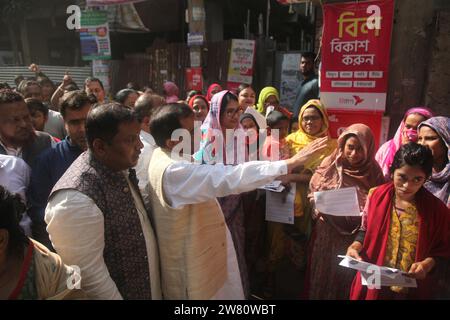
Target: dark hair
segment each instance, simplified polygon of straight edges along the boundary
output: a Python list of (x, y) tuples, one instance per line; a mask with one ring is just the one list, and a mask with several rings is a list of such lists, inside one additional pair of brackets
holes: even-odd
[(256, 95), (256, 93), (252, 86), (248, 84), (243, 83), (241, 84), (240, 84), (236, 91), (236, 95), (239, 96), (240, 92), (248, 88), (251, 88), (255, 93)]
[(250, 119), (254, 122), (256, 126), (258, 131), (259, 131), (260, 128), (259, 127), (258, 123), (253, 115), (249, 113), (244, 113), (240, 116), (239, 123), (243, 124), (242, 123), (242, 121), (246, 119)]
[(189, 101), (193, 96), (197, 95), (201, 95), (202, 93), (201, 91), (195, 90), (190, 90), (187, 94), (186, 100)]
[(287, 116), (280, 112), (276, 110), (272, 110), (268, 115), (266, 119), (267, 126), (271, 128), (276, 125), (280, 122), (284, 120), (288, 120), (289, 122), (289, 118)]
[(78, 86), (75, 82), (72, 82), (70, 83), (64, 87), (64, 90), (68, 92), (73, 91), (80, 90)]
[(8, 245), (8, 255), (20, 255), (29, 242), (22, 229), (19, 224), (23, 213), (26, 211), (26, 207), (21, 200), (20, 196), (16, 194), (12, 194), (2, 186), (0, 184), (0, 229), (4, 229), (8, 231), (9, 236)]
[(152, 131), (152, 135), (157, 145), (162, 148), (166, 148), (166, 140), (171, 138), (172, 133), (177, 129), (183, 128), (179, 121), (193, 115), (194, 114), (191, 108), (185, 104), (181, 103), (172, 103), (158, 108), (155, 110), (150, 121), (150, 127)]
[(142, 94), (138, 99), (135, 104), (134, 108), (134, 112), (138, 121), (141, 122), (143, 121), (145, 117), (149, 117), (156, 107), (157, 107), (161, 106), (165, 104), (165, 100), (162, 96), (154, 94)]
[(134, 82), (129, 82), (128, 84), (127, 82), (126, 88), (128, 89), (132, 89), (136, 91), (139, 91), (140, 89), (140, 87), (138, 83)]
[(119, 103), (124, 104), (129, 95), (134, 93), (137, 94), (139, 93), (136, 90), (132, 89), (123, 89), (116, 93), (114, 100)]
[(98, 82), (100, 85), (103, 91), (104, 89), (104, 87), (102, 81), (100, 79), (93, 77), (88, 77), (87, 79), (86, 77), (85, 83), (84, 83), (86, 87), (90, 82)]
[(11, 103), (24, 101), (24, 98), (22, 94), (18, 92), (14, 91), (10, 89), (1, 89), (0, 92), (0, 106), (4, 104), (8, 104)]
[(31, 86), (38, 86), (41, 90), (41, 86), (37, 81), (33, 80), (24, 80), (19, 84), (18, 91), (21, 92), (25, 97), (26, 95), (26, 90)]
[(426, 175), (428, 177), (432, 174), (433, 162), (433, 158), (432, 153), (430, 149), (422, 145), (413, 142), (409, 142), (409, 143), (402, 145), (395, 155), (392, 164), (390, 168), (390, 173), (393, 174), (395, 170), (400, 168), (406, 165), (419, 167)]
[(11, 88), (7, 82), (0, 82), (0, 89), (11, 89)]
[(91, 100), (84, 91), (78, 90), (77, 91), (73, 91), (65, 93), (61, 99), (60, 110), (60, 112), (63, 118), (65, 118), (68, 109), (73, 110), (79, 110), (86, 106), (86, 105), (90, 105), (92, 104)]
[(22, 75), (18, 75), (16, 76), (15, 76), (14, 80), (16, 87), (20, 85), (18, 84), (22, 83), (20, 82), (24, 80), (24, 76)]
[(301, 54), (301, 57), (306, 59), (310, 59), (314, 62), (316, 56), (314, 52), (305, 52)]
[(223, 96), (220, 108), (220, 113), (219, 117), (221, 118), (225, 112), (226, 108), (226, 107), (230, 101), (234, 101), (238, 102), (238, 97), (231, 92), (229, 91)]
[(49, 108), (43, 103), (40, 100), (32, 98), (28, 98), (24, 100), (26, 101), (25, 102), (31, 115), (32, 115), (37, 111), (42, 112), (45, 117), (48, 116)]
[(38, 83), (41, 87), (47, 84), (50, 84), (52, 87), (53, 88), (55, 87), (53, 81), (47, 77), (41, 77), (43, 76), (39, 77), (38, 76), (37, 81)]
[(94, 139), (100, 139), (110, 144), (119, 131), (119, 125), (123, 123), (129, 123), (137, 120), (131, 109), (118, 103), (104, 103), (96, 106), (89, 111), (86, 121), (86, 137), (90, 148), (92, 148)]

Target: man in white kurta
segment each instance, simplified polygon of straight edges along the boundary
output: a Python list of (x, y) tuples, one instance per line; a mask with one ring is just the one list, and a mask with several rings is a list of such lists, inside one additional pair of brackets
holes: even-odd
[[(159, 148), (154, 151), (149, 169), (150, 192), (154, 213), (154, 217), (161, 262), (162, 291), (166, 299), (244, 299), (244, 295), (235, 251), (230, 232), (227, 227), (219, 204), (215, 198), (249, 191), (258, 188), (289, 172), (294, 168), (302, 165), (308, 156), (322, 148), (323, 141), (319, 141), (304, 149), (292, 158), (285, 161), (269, 162), (249, 162), (234, 166), (227, 166), (222, 164), (210, 165), (195, 164), (188, 161), (177, 161), (171, 158), (171, 152), (179, 142), (171, 141), (172, 130), (180, 128), (193, 132), (194, 124), (193, 112), (185, 105), (172, 105), (156, 111), (151, 121), (152, 131)], [(178, 128), (174, 124), (178, 121)]]

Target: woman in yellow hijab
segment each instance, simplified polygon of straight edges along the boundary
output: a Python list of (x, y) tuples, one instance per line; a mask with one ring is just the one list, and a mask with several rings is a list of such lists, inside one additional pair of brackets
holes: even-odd
[(296, 153), (314, 140), (326, 136), (330, 137), (327, 147), (320, 153), (311, 157), (301, 169), (294, 173), (288, 175), (282, 179), (284, 184), (292, 182), (296, 182), (296, 194), (294, 204), (294, 225), (275, 223), (269, 224), (269, 257), (268, 266), (269, 272), (273, 271), (286, 254), (298, 270), (304, 270), (306, 263), (306, 250), (312, 226), (311, 208), (307, 200), (307, 196), (309, 187), (309, 182), (315, 170), (320, 164), (324, 158), (331, 154), (337, 147), (336, 139), (331, 139), (329, 132), (329, 127), (328, 116), (324, 107), (319, 100), (309, 100), (301, 109), (299, 113), (299, 130), (286, 137), (286, 143), (289, 147), (291, 156)]
[(268, 105), (278, 106), (279, 104), (280, 99), (279, 94), (277, 89), (273, 87), (266, 87), (261, 90), (259, 96), (256, 110), (261, 114), (266, 117), (266, 109)]

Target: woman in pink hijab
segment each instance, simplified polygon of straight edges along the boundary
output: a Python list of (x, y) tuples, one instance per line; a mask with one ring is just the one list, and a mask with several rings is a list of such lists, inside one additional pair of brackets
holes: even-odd
[(175, 83), (168, 81), (167, 81), (163, 84), (164, 90), (164, 96), (166, 100), (166, 103), (175, 103), (179, 101), (180, 100), (178, 96), (179, 94), (179, 89)]
[(375, 158), (382, 170), (386, 180), (390, 180), (390, 176), (389, 169), (392, 163), (395, 153), (399, 150), (402, 145), (411, 141), (416, 143), (418, 140), (417, 128), (420, 123), (434, 116), (432, 111), (425, 107), (417, 107), (409, 109), (406, 113), (393, 139), (389, 140), (382, 145), (376, 153)]

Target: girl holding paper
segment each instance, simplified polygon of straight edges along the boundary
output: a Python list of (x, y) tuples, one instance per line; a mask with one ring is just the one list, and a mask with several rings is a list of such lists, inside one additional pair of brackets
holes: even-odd
[[(353, 270), (338, 266), (340, 260), (336, 255), (343, 254), (352, 243), (354, 238), (354, 234), (358, 231), (361, 224), (361, 217), (338, 217), (324, 214), (316, 211), (318, 215), (314, 215), (317, 220), (313, 231), (309, 255), (309, 262), (307, 276), (307, 286), (304, 291), (308, 293), (308, 299), (348, 299), (352, 279), (355, 275)], [(384, 179), (381, 169), (375, 159), (375, 146), (373, 134), (369, 127), (363, 124), (353, 124), (344, 131), (338, 139), (338, 147), (331, 155), (324, 159), (311, 178), (309, 199), (314, 202), (314, 192), (351, 187), (356, 187), (361, 212), (364, 207), (369, 189), (384, 183)]]
[(410, 277), (417, 279), (417, 288), (409, 288), (394, 286), (389, 287), (383, 286), (379, 289), (370, 289), (362, 284), (359, 271), (352, 283), (350, 298), (370, 300), (379, 299), (431, 299), (435, 273), (433, 271), (437, 260), (448, 259), (450, 255), (450, 211), (445, 204), (424, 188), (424, 183), (432, 173), (433, 159), (431, 151), (425, 147), (412, 142), (402, 146), (396, 153), (390, 170), (392, 182), (380, 186), (370, 190), (364, 211), (361, 229), (352, 245), (347, 249), (347, 255), (351, 257), (381, 266), (396, 268), (408, 273)]

